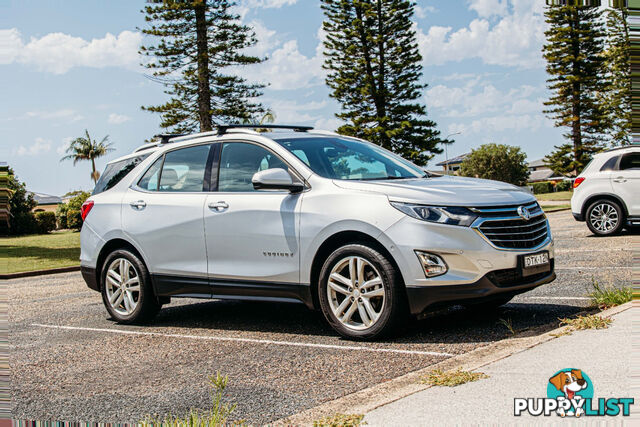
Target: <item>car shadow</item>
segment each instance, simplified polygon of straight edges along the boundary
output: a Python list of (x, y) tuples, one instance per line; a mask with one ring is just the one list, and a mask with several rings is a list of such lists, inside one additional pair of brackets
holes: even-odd
[[(496, 310), (483, 313), (457, 306), (436, 312), (421, 320), (412, 319), (399, 329), (394, 337), (375, 341), (379, 343), (398, 344), (430, 344), (489, 343), (515, 336), (538, 335), (558, 327), (561, 318), (572, 317), (592, 310), (574, 305), (527, 303), (510, 303)], [(216, 300), (197, 303), (166, 306), (151, 325), (155, 327), (175, 327), (197, 329), (205, 329), (213, 331), (256, 332), (271, 334), (301, 335), (305, 339), (309, 337), (326, 337), (322, 339), (349, 341), (340, 337), (328, 325), (320, 312), (310, 310), (301, 304), (261, 302), (221, 301)]]

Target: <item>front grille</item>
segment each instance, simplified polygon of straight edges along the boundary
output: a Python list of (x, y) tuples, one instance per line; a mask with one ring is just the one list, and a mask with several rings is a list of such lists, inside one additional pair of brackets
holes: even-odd
[(477, 208), (481, 216), (486, 218), (477, 228), (495, 247), (510, 249), (529, 249), (537, 247), (548, 238), (549, 232), (546, 217), (537, 203), (526, 205), (531, 215), (530, 219), (526, 220), (517, 215), (517, 206), (508, 207), (500, 210), (501, 217), (497, 217), (494, 211), (488, 208)]
[(498, 287), (507, 287), (523, 285), (537, 281), (551, 274), (554, 269), (554, 261), (553, 257), (550, 261), (550, 270), (523, 277), (519, 268), (506, 269), (493, 271), (486, 276)]

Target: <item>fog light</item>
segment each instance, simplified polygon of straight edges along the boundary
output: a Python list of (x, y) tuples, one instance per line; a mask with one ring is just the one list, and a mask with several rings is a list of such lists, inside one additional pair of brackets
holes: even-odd
[(431, 253), (416, 251), (416, 255), (417, 255), (423, 267), (424, 272), (426, 277), (430, 278), (445, 274), (448, 270), (448, 267), (444, 260), (439, 256)]

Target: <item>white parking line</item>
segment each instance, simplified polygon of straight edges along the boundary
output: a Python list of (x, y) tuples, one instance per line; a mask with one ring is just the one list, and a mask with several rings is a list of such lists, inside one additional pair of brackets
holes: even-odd
[(590, 300), (590, 298), (588, 297), (562, 297), (554, 296), (529, 296), (523, 295), (522, 298), (529, 299), (538, 299), (559, 300)]
[(281, 341), (245, 338), (205, 336), (176, 334), (169, 334), (153, 332), (130, 331), (117, 329), (77, 327), (71, 326), (39, 324), (35, 323), (31, 326), (54, 329), (72, 330), (110, 333), (128, 335), (151, 336), (159, 336), (173, 338), (178, 338), (202, 340), (236, 342), (271, 345), (275, 345), (299, 347), (304, 347), (341, 350), (352, 350), (385, 353), (431, 356), (446, 357), (451, 357), (455, 355), (449, 353), (413, 350), (390, 349), (376, 348), (361, 346), (336, 345), (312, 343)]

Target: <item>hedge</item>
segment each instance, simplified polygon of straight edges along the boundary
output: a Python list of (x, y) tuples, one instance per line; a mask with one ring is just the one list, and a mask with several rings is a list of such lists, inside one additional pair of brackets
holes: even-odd
[(570, 191), (572, 187), (572, 182), (570, 180), (566, 180), (557, 182), (555, 187), (555, 191)]
[(82, 222), (81, 213), (79, 210), (71, 209), (67, 211), (67, 227), (71, 229), (80, 229), (82, 226), (83, 220)]
[(532, 183), (533, 193), (536, 194), (540, 194), (553, 192), (553, 185), (552, 183), (548, 181), (543, 181), (545, 182), (538, 182)]
[(39, 233), (48, 233), (52, 231), (56, 228), (56, 217), (54, 212), (46, 211), (35, 212), (35, 219), (37, 227)]

